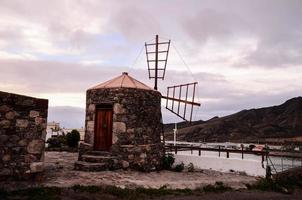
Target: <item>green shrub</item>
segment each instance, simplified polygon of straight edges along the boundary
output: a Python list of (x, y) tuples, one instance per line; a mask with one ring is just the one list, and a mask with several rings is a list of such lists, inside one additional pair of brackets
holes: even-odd
[(174, 171), (178, 172), (182, 172), (184, 169), (184, 164), (182, 161), (181, 163), (176, 165), (174, 169)]
[(171, 169), (173, 164), (174, 164), (175, 159), (173, 155), (174, 154), (169, 153), (165, 155), (164, 154), (163, 161), (163, 169), (169, 170)]
[(58, 136), (49, 138), (47, 141), (49, 149), (50, 148), (59, 148), (65, 145), (66, 145), (66, 136), (62, 135), (60, 135)]
[(78, 143), (80, 140), (80, 133), (76, 130), (75, 129), (73, 130), (66, 135), (67, 145), (70, 147), (77, 147)]
[(195, 170), (193, 163), (189, 163), (188, 166), (188, 172), (194, 172)]

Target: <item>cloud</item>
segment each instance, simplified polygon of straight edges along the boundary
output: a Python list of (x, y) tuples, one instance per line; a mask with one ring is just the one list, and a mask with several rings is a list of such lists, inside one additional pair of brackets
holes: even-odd
[[(153, 80), (147, 79), (146, 62), (143, 48), (137, 60), (135, 59), (144, 43), (158, 34), (161, 39), (172, 38), (172, 43), (165, 80), (159, 82), (160, 89), (164, 95), (168, 86), (195, 81), (199, 82), (198, 97), (203, 105), (195, 117), (208, 118), (214, 115), (224, 115), (241, 109), (269, 105), (300, 94), (302, 82), (302, 22), (302, 2), (298, 0), (287, 1), (281, 0), (232, 0), (223, 2), (214, 0), (196, 1), (184, 1), (180, 0), (168, 1), (152, 1), (136, 0), (126, 1), (68, 0), (40, 1), (2, 0), (0, 10), (0, 90), (46, 97), (50, 99), (51, 106), (76, 106), (83, 107), (85, 91), (92, 86), (119, 75), (123, 71), (129, 71), (131, 75), (153, 87)], [(172, 115), (164, 111), (165, 115), (172, 119)], [(190, 66), (193, 76), (186, 67)], [(180, 51), (180, 58), (175, 47)], [(78, 100), (71, 103), (71, 99)]]
[(60, 122), (60, 126), (66, 128), (79, 128), (84, 127), (85, 123), (85, 109), (76, 107), (64, 106), (60, 106), (58, 107), (49, 107), (48, 112), (48, 122), (57, 121), (55, 122)]

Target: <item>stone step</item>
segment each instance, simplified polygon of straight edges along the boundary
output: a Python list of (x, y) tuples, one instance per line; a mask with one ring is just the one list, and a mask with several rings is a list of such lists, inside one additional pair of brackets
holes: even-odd
[(76, 161), (74, 166), (75, 168), (75, 170), (88, 171), (103, 171), (108, 170), (108, 165), (105, 163), (93, 163), (81, 161)]
[(99, 156), (112, 156), (111, 152), (105, 151), (89, 151), (84, 154)]
[(114, 156), (108, 156), (94, 155), (90, 155), (84, 154), (86, 155), (82, 155), (82, 161), (93, 163), (114, 163), (118, 162), (118, 157)]

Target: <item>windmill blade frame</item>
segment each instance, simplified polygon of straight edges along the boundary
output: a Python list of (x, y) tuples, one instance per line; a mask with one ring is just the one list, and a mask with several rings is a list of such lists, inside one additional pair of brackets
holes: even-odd
[[(170, 111), (179, 117), (187, 121), (191, 122), (192, 120), (193, 110), (193, 106), (199, 106), (202, 104), (195, 102), (195, 94), (196, 86), (199, 82), (192, 82), (194, 83), (190, 83), (172, 86), (167, 87), (167, 96), (162, 96), (163, 99), (166, 99), (166, 109)], [(192, 89), (192, 94), (189, 94), (190, 86)], [(189, 117), (186, 117), (187, 113), (187, 108), (189, 111)], [(193, 96), (191, 100), (188, 99), (189, 96)], [(183, 109), (181, 109), (181, 104), (183, 105)], [(184, 98), (181, 94), (185, 94)], [(171, 89), (172, 90), (172, 94), (170, 94)], [(178, 96), (175, 96), (177, 92)], [(184, 93), (181, 92), (184, 90)], [(170, 104), (169, 102), (171, 102), (171, 106)]]
[[(167, 109), (179, 117), (187, 121), (191, 122), (192, 118), (193, 110), (194, 106), (200, 106), (200, 104), (195, 101), (195, 94), (196, 86), (199, 82), (192, 82), (194, 83), (189, 83), (178, 85), (171, 86), (167, 87), (167, 96), (162, 96), (163, 99), (166, 99), (166, 109)], [(166, 70), (171, 40), (165, 41), (159, 41), (158, 35), (156, 35), (154, 43), (149, 43), (145, 42), (145, 46), (147, 62), (149, 79), (154, 79), (154, 89), (157, 90), (157, 85), (158, 79), (164, 80), (166, 74)], [(182, 97), (182, 92), (184, 89), (186, 94), (184, 100)], [(174, 104), (178, 103), (177, 110), (174, 109)], [(167, 45), (165, 49), (158, 49), (164, 45)], [(189, 90), (192, 86), (192, 94), (189, 94)], [(172, 90), (173, 94), (171, 97), (169, 94), (170, 90)], [(188, 100), (188, 95), (192, 96), (192, 100)], [(174, 93), (178, 91), (178, 97), (176, 97)], [(189, 110), (189, 117), (187, 117), (187, 110)], [(150, 50), (149, 46), (154, 47), (154, 49)], [(163, 65), (159, 67), (159, 63), (163, 63)], [(172, 106), (168, 106), (170, 101)], [(182, 104), (184, 109), (180, 109)], [(159, 55), (164, 55), (164, 57), (160, 57)], [(150, 56), (154, 54), (154, 58)]]

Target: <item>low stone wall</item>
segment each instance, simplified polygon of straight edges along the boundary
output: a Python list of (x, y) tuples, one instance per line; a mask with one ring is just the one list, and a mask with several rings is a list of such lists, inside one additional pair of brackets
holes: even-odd
[(45, 142), (48, 110), (48, 100), (35, 98), (14, 94), (3, 92), (0, 91), (0, 178), (11, 177), (19, 179), (30, 177), (29, 175), (43, 170), (43, 166)]
[(137, 170), (142, 171), (146, 171), (161, 170), (162, 166), (162, 159), (164, 155), (163, 146), (163, 144), (159, 143), (155, 144), (135, 145), (121, 145), (119, 148), (119, 154), (125, 162), (128, 162), (130, 167)]

